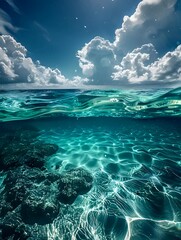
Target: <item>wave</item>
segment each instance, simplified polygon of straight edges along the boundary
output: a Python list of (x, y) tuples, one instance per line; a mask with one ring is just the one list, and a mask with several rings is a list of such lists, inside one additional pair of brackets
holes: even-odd
[(12, 91), (0, 91), (0, 121), (3, 122), (18, 120), (24, 120), (44, 117), (49, 116), (90, 117), (101, 117), (99, 116), (112, 117), (139, 118), (176, 117), (181, 117), (181, 87), (173, 89), (159, 89), (157, 90), (153, 89), (148, 91), (142, 90), (67, 90), (46, 90)]

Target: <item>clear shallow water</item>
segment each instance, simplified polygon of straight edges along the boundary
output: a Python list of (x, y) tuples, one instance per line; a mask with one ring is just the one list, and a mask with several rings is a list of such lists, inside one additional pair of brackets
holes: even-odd
[[(12, 235), (7, 237), (18, 236), (22, 239), (98, 239), (102, 240), (113, 239), (130, 239), (134, 240), (149, 239), (181, 239), (181, 146), (180, 89), (168, 91), (164, 90), (156, 92), (132, 92), (126, 95), (119, 91), (93, 91), (89, 92), (75, 91), (65, 91), (2, 92), (1, 119), (2, 132), (1, 141), (1, 148), (6, 148), (5, 154), (0, 157), (4, 159), (0, 180), (3, 198), (1, 202), (6, 201), (10, 206), (11, 211), (0, 208), (1, 220), (0, 227), (2, 236), (7, 236), (6, 232), (11, 229)], [(83, 169), (92, 176), (93, 180), (91, 187), (84, 193), (79, 188), (80, 192), (73, 200), (58, 198), (57, 191), (77, 191), (74, 181), (78, 177), (74, 175), (69, 183), (70, 175), (76, 169)], [(15, 181), (14, 186), (9, 176), (14, 174), (18, 168), (17, 176), (21, 179), (22, 175), (32, 174), (35, 187), (30, 186), (30, 179), (23, 179), (23, 183)], [(60, 179), (65, 176), (68, 183), (63, 190), (59, 188), (59, 180), (54, 180), (50, 183), (44, 183), (50, 179), (49, 173), (56, 175)], [(37, 215), (33, 215), (29, 204), (35, 204), (36, 197), (32, 197), (37, 190), (42, 197), (37, 197), (38, 207), (32, 208), (38, 211), (43, 204), (42, 210)], [(21, 186), (27, 181), (28, 190), (20, 196), (15, 194), (9, 198), (5, 189), (21, 193)], [(47, 204), (58, 206), (57, 215), (46, 209)], [(26, 206), (30, 215), (31, 220), (23, 213)], [(39, 179), (40, 172), (46, 175), (46, 181)], [(37, 157), (43, 159), (44, 167), (37, 161)], [(42, 146), (46, 145), (50, 152), (46, 153)], [(25, 162), (30, 156), (33, 163)], [(76, 184), (85, 187), (79, 180)], [(82, 180), (86, 182), (86, 178), (81, 174)], [(41, 213), (44, 217), (44, 222), (40, 218)], [(31, 172), (38, 168), (38, 173)], [(54, 145), (59, 146), (56, 151)], [(47, 213), (53, 216), (47, 217)], [(7, 219), (11, 218), (11, 224)], [(22, 169), (22, 165), (27, 167)]]
[(78, 90), (45, 90), (23, 91), (19, 92), (13, 91), (1, 91), (0, 108), (0, 120), (4, 122), (6, 121), (32, 119), (37, 117), (54, 116), (93, 117), (98, 116), (140, 118), (150, 118), (172, 116), (181, 116), (181, 88), (177, 88), (175, 89), (166, 89), (145, 91), (117, 90), (103, 91), (105, 90), (94, 90), (90, 91)]

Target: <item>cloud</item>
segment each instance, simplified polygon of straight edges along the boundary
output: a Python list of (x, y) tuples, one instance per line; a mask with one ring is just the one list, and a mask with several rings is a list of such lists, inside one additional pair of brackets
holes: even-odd
[(114, 80), (120, 80), (122, 84), (123, 83), (139, 83), (144, 81), (148, 79), (148, 67), (152, 62), (153, 61), (157, 59), (158, 54), (152, 44), (146, 44), (141, 47), (142, 48), (137, 48), (132, 51), (125, 56), (123, 58), (120, 64), (114, 67), (115, 71), (112, 76)]
[[(3, 84), (14, 83), (34, 84), (38, 86), (45, 86), (54, 85), (79, 87), (83, 85), (105, 85), (154, 84), (164, 84), (176, 82), (181, 82), (181, 29), (180, 25), (181, 13), (181, 7), (180, 0), (143, 0), (138, 5), (135, 11), (130, 17), (125, 16), (121, 27), (115, 31), (115, 41), (111, 42), (98, 36), (94, 38), (76, 53), (79, 60), (79, 65), (85, 77), (76, 76), (70, 81), (63, 75), (60, 70), (44, 66), (28, 57), (26, 48), (15, 41), (15, 39), (8, 35), (0, 36), (0, 77)], [(2, 10), (0, 10), (0, 33), (6, 34), (10, 31), (18, 30), (12, 26), (10, 17)], [(44, 33), (44, 37), (48, 36), (47, 30), (38, 23), (33, 23)], [(7, 0), (9, 4), (14, 2)]]
[(48, 31), (48, 30), (39, 23), (36, 21), (33, 22), (35, 26), (41, 33), (44, 38), (49, 42), (51, 41), (49, 32)]
[(49, 67), (42, 66), (39, 61), (34, 62), (31, 58), (27, 57), (27, 49), (19, 43), (16, 42), (14, 38), (9, 35), (2, 35), (0, 38), (0, 76), (2, 84), (15, 83), (32, 83), (37, 85), (41, 85), (45, 86), (46, 85), (57, 84), (62, 85), (68, 83), (68, 80), (61, 74), (60, 70), (56, 69), (52, 69)]
[(130, 17), (125, 16), (121, 27), (115, 31), (115, 41), (112, 43), (109, 41), (97, 36), (88, 43), (80, 50), (78, 52), (79, 64), (82, 70), (82, 73), (90, 80), (89, 83), (101, 85), (106, 84), (118, 85), (129, 84), (134, 84), (163, 83), (163, 84), (181, 80), (180, 69), (181, 55), (179, 55), (181, 39), (181, 29), (180, 25), (181, 13), (181, 5), (179, 5), (180, 0), (143, 0), (138, 5), (134, 13)]
[(15, 32), (19, 29), (15, 27), (14, 27), (11, 22), (11, 20), (9, 16), (6, 12), (1, 9), (0, 10), (0, 34), (9, 34), (9, 32)]
[(84, 86), (89, 83), (89, 79), (87, 78), (83, 78), (79, 76), (74, 76), (72, 80), (70, 81), (69, 82), (70, 85), (76, 87), (80, 87)]
[(13, 0), (5, 0), (13, 9), (16, 13), (20, 14), (20, 10), (19, 9), (16, 5)]
[(160, 58), (156, 61), (150, 65), (150, 69), (149, 70), (151, 74), (151, 79), (154, 81), (160, 80), (164, 81), (164, 80), (172, 82), (175, 80), (180, 80), (181, 82), (181, 45), (179, 45), (175, 50), (171, 52), (167, 52), (162, 58)]
[(160, 53), (165, 53), (172, 44), (176, 46), (177, 42), (181, 42), (181, 30), (180, 26), (181, 12), (181, 6), (179, 6), (179, 0), (142, 0), (138, 5), (133, 15), (129, 17), (130, 16), (125, 16), (123, 20), (122, 27), (116, 30), (116, 39), (114, 43), (116, 50), (126, 53), (138, 47), (140, 47), (144, 44), (152, 43), (156, 49)]
[(116, 61), (114, 52), (113, 47), (113, 46), (109, 41), (104, 39), (100, 37), (96, 37), (93, 39), (87, 44), (81, 49), (83, 50), (78, 51), (77, 57), (79, 58), (79, 66), (81, 67), (82, 71), (82, 72), (87, 78), (92, 79), (92, 83), (95, 84), (109, 84), (111, 80), (111, 76), (115, 62)]
[(142, 83), (147, 84), (153, 84), (157, 83), (158, 84), (162, 83), (166, 84), (174, 82), (181, 79), (181, 45), (177, 47), (174, 51), (166, 53), (162, 58), (158, 58), (158, 54), (152, 44), (147, 44), (139, 48), (135, 49), (131, 52), (126, 55), (122, 60), (120, 64), (115, 66), (115, 71), (112, 76), (114, 80), (118, 80), (122, 84), (138, 84)]

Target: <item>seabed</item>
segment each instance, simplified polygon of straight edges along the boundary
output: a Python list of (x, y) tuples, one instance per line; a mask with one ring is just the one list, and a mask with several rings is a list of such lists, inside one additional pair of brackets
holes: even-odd
[(176, 240), (181, 239), (181, 126), (180, 89), (170, 90), (160, 90), (156, 92), (98, 91), (65, 90), (19, 91), (1, 92), (0, 112), (0, 126), (1, 130), (0, 143), (0, 239), (5, 240), (61, 240)]

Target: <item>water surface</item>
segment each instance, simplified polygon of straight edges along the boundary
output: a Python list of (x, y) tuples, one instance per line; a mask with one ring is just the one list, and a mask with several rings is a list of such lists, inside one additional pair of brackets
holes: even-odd
[(6, 91), (1, 92), (0, 106), (1, 134), (0, 138), (1, 158), (0, 177), (1, 191), (0, 220), (0, 238), (5, 239), (25, 239), (54, 240), (58, 239), (69, 240), (91, 239), (112, 240), (173, 239), (181, 239), (181, 119), (181, 88), (169, 90), (167, 89), (144, 91), (112, 90), (111, 91), (95, 90), (91, 91), (77, 90)]

